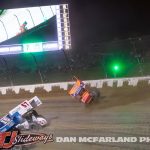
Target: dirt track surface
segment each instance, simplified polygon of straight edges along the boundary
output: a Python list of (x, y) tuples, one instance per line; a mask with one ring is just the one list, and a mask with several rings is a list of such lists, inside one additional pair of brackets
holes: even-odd
[[(93, 103), (87, 107), (78, 101), (68, 96), (50, 97), (42, 98), (43, 104), (37, 111), (41, 114), (45, 116), (50, 122), (49, 126), (43, 129), (42, 132), (54, 134), (54, 141), (56, 137), (93, 137), (101, 137), (105, 136), (110, 137), (130, 137), (128, 136), (137, 137), (150, 136), (150, 86), (142, 86), (134, 87), (114, 88), (108, 88), (108, 87), (101, 89), (101, 96), (98, 102)], [(58, 143), (55, 142), (51, 143), (44, 144), (42, 143), (37, 144), (31, 149), (40, 150), (92, 150), (141, 150), (150, 150), (150, 143), (98, 143), (77, 143), (79, 142), (71, 143)], [(0, 108), (1, 116), (8, 112), (8, 111), (26, 98), (21, 99), (15, 99), (17, 100), (10, 99), (0, 100)]]

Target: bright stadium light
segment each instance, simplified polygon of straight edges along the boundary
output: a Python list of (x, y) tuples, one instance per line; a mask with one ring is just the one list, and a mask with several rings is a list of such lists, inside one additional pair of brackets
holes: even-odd
[(114, 65), (113, 67), (114, 71), (119, 71), (120, 68), (119, 65)]
[(110, 71), (113, 75), (115, 77), (119, 76), (121, 73), (122, 75), (122, 73), (124, 69), (123, 70), (124, 66), (120, 61), (115, 62), (117, 61), (114, 61), (110, 63), (109, 68)]

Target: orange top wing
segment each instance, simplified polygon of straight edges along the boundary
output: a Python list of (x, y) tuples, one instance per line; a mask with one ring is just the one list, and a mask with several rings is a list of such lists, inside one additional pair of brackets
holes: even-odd
[(76, 82), (69, 92), (70, 95), (74, 94), (80, 86), (81, 82), (82, 81), (78, 80)]

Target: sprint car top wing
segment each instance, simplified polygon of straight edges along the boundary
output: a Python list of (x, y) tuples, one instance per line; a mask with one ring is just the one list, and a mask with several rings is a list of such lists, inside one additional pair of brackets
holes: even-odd
[(21, 115), (23, 115), (30, 111), (34, 108), (40, 106), (42, 103), (40, 99), (36, 96), (34, 97), (28, 101), (28, 100), (23, 101), (23, 102), (14, 108), (10, 111), (9, 110), (9, 115), (11, 115), (11, 116), (15, 113), (17, 112)]
[(75, 83), (69, 92), (69, 95), (74, 96), (80, 95), (80, 92), (83, 91), (81, 90), (85, 88), (85, 84), (80, 80), (78, 78), (74, 77), (74, 79), (77, 81)]

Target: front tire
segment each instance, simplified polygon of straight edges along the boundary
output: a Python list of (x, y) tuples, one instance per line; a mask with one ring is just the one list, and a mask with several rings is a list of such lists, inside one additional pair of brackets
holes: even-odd
[(29, 130), (33, 132), (35, 131), (39, 131), (40, 127), (37, 123), (34, 122), (30, 124), (30, 129)]

